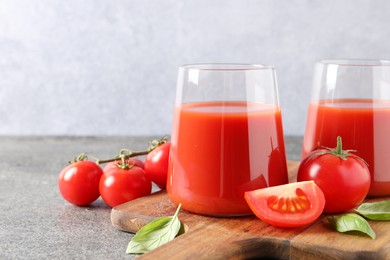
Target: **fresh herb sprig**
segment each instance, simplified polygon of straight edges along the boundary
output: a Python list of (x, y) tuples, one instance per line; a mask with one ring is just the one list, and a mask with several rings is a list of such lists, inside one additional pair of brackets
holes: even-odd
[(369, 236), (373, 239), (377, 238), (375, 233), (367, 221), (361, 216), (357, 214), (353, 213), (346, 213), (344, 214), (329, 216), (327, 217), (328, 221), (333, 228), (339, 232), (348, 232), (355, 231), (363, 233)]
[(390, 200), (386, 200), (384, 201), (375, 202), (371, 203), (364, 203), (360, 205), (356, 210), (355, 208), (355, 213), (346, 213), (332, 216), (328, 216), (328, 221), (333, 228), (339, 232), (347, 232), (356, 231), (367, 235), (374, 239), (377, 237), (374, 231), (366, 220), (366, 219), (378, 221), (386, 221), (390, 220)]
[(383, 221), (390, 220), (390, 200), (385, 200), (383, 201), (376, 202), (370, 203), (364, 203), (359, 206), (355, 211), (366, 218), (372, 220)]
[(181, 207), (181, 203), (173, 216), (167, 216), (158, 218), (147, 224), (140, 229), (134, 236), (129, 243), (125, 253), (129, 254), (142, 254), (150, 251), (174, 239), (176, 236), (181, 234), (180, 231), (183, 230), (182, 225), (178, 217), (178, 216)]

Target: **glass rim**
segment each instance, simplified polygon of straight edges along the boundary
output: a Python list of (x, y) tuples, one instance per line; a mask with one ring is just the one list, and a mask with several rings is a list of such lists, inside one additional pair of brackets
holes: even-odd
[(185, 69), (190, 70), (188, 69), (203, 70), (226, 71), (230, 71), (249, 70), (274, 70), (274, 67), (272, 66), (260, 64), (232, 63), (196, 63), (192, 64), (185, 64), (178, 67), (181, 69)]
[(369, 66), (373, 67), (390, 66), (390, 60), (380, 59), (326, 59), (315, 62), (318, 64), (327, 65), (350, 66), (354, 66), (359, 67), (359, 66), (364, 67), (369, 67)]

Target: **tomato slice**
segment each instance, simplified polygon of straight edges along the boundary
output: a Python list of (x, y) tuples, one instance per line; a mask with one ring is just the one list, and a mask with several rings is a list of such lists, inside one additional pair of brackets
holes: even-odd
[(255, 215), (263, 221), (272, 225), (280, 227), (300, 227), (305, 226), (313, 222), (322, 214), (325, 204), (325, 198), (321, 189), (312, 181), (304, 181), (254, 190), (252, 191), (245, 192), (245, 198), (248, 204)]

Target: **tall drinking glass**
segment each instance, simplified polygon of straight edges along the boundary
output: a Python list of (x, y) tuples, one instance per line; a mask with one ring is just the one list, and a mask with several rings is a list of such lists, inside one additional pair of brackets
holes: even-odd
[(219, 216), (245, 215), (251, 212), (244, 198), (244, 192), (265, 187), (287, 183), (288, 181), (281, 113), (278, 100), (278, 95), (275, 71), (272, 67), (260, 65), (230, 64), (199, 64), (197, 65), (186, 65), (179, 68), (172, 135), (167, 188), (168, 193), (172, 201), (176, 204), (182, 203), (182, 208), (188, 211), (201, 214)]
[(390, 195), (390, 65), (390, 61), (376, 60), (327, 60), (316, 63), (315, 67), (311, 102), (309, 106), (302, 154), (303, 158), (314, 148), (319, 146), (336, 147), (336, 137), (341, 135), (344, 148), (356, 150), (356, 154), (364, 159), (368, 164), (371, 175), (371, 186), (368, 196), (381, 196)]

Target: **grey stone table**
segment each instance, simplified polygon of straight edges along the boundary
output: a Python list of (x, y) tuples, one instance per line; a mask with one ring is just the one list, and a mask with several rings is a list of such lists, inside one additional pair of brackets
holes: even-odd
[[(67, 161), (82, 152), (86, 152), (104, 158), (109, 158), (123, 148), (128, 148), (134, 150), (143, 150), (154, 137), (0, 137), (0, 259), (134, 259), (134, 255), (126, 255), (125, 251), (132, 234), (118, 231), (110, 224), (110, 209), (100, 198), (88, 207), (76, 207), (63, 200), (58, 190), (57, 181), (60, 170), (67, 165)], [(299, 161), (302, 137), (286, 137), (287, 159)]]

